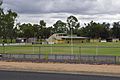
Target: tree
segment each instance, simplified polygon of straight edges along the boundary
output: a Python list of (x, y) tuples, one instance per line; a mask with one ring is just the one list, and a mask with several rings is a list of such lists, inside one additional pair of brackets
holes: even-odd
[(71, 33), (76, 34), (78, 29), (80, 26), (80, 25), (77, 18), (74, 16), (70, 16), (67, 18), (67, 22), (69, 33), (68, 31), (69, 35), (71, 32), (69, 31), (74, 31)]
[(100, 24), (98, 24), (95, 22), (92, 21), (86, 25), (85, 28), (82, 28), (85, 35), (85, 36), (93, 38), (99, 38), (100, 34), (99, 35), (100, 31), (99, 32), (100, 28)]
[(17, 13), (15, 12), (10, 11), (12, 10), (8, 10), (8, 14), (6, 14), (6, 31), (10, 33), (6, 33), (8, 38), (10, 38), (11, 40), (12, 43), (12, 40), (14, 37), (14, 26), (17, 15)]
[(20, 27), (20, 31), (19, 29), (21, 37), (24, 37), (28, 39), (28, 38), (33, 37), (34, 37), (34, 31), (35, 33), (34, 28), (32, 25), (33, 24), (27, 23), (29, 24), (23, 24), (18, 27)]
[(114, 38), (120, 38), (120, 23), (118, 22), (114, 22), (113, 24), (112, 33)]
[(17, 13), (10, 10), (6, 11), (8, 12), (6, 14), (1, 7), (2, 3), (2, 0), (0, 3), (0, 33), (1, 31), (0, 35), (1, 33), (0, 38), (1, 36), (4, 40), (4, 42), (7, 42), (7, 38), (11, 39), (11, 43), (13, 38), (14, 37), (13, 34), (14, 30), (13, 32), (14, 28), (14, 24), (17, 16)]
[(46, 27), (46, 22), (44, 20), (40, 20), (40, 27), (41, 29)]
[(34, 35), (37, 39), (38, 40), (39, 40), (40, 32), (40, 25), (38, 24), (33, 24), (34, 31)]
[(47, 27), (49, 28), (44, 28), (42, 29), (43, 33), (42, 39), (47, 39), (50, 35), (53, 28), (51, 27)]
[(46, 28), (46, 22), (44, 20), (40, 20), (40, 21), (39, 34), (39, 35), (42, 40), (45, 36), (44, 31)]
[(20, 35), (18, 33), (19, 31), (17, 27), (14, 27), (13, 32), (12, 31), (14, 39), (15, 39)]
[(2, 5), (2, 0), (0, 0), (0, 38), (4, 36), (2, 36), (3, 34), (2, 35), (3, 30), (2, 32), (3, 24), (3, 13), (4, 15), (3, 10), (1, 7)]
[(83, 26), (80, 30), (80, 34), (79, 32), (80, 35), (89, 37), (94, 38), (98, 38), (105, 39), (109, 37), (110, 37), (110, 27), (109, 29), (110, 25), (111, 24), (103, 22), (101, 25), (101, 23), (97, 23), (92, 21), (86, 25), (86, 23), (84, 28)]
[(66, 33), (67, 31), (66, 23), (65, 23), (60, 20), (59, 20), (53, 25), (54, 27), (54, 32), (57, 33)]
[(101, 29), (100, 34), (101, 39), (107, 39), (107, 38), (111, 37), (110, 30), (110, 24), (108, 23), (103, 22), (101, 25)]
[(1, 19), (2, 12), (3, 12), (1, 7), (2, 5), (2, 0), (0, 0), (0, 17)]

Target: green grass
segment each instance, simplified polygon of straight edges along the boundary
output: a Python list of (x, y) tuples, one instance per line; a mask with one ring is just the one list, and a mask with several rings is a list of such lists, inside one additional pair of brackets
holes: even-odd
[(71, 44), (54, 44), (50, 45), (52, 44), (41, 45), (41, 44), (32, 45), (28, 44), (30, 45), (20, 46), (8, 46), (2, 47), (1, 45), (0, 49), (0, 53), (7, 53), (22, 54), (78, 54), (83, 55), (81, 54), (88, 55), (109, 55), (120, 56), (120, 42), (115, 42), (113, 43), (88, 43), (74, 44), (72, 48), (70, 45)]

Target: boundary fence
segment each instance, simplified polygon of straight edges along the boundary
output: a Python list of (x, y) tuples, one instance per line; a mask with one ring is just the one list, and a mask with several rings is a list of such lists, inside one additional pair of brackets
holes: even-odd
[(87, 55), (112, 55), (116, 56), (120, 55), (120, 46), (116, 47), (110, 46), (0, 46), (0, 53), (9, 54), (72, 54)]
[[(1, 45), (0, 50), (1, 55), (0, 56), (0, 60), (7, 61), (23, 61), (40, 62), (50, 62), (67, 63), (76, 63), (80, 64), (78, 63), (89, 64), (120, 64), (120, 56), (116, 56), (119, 55), (120, 51), (120, 47), (112, 47), (96, 46), (71, 46), (73, 47), (69, 46), (4, 46), (2, 47)], [(114, 54), (115, 56), (112, 55)]]
[(110, 56), (94, 55), (78, 55), (70, 54), (72, 55), (64, 54), (1, 54), (0, 59), (0, 60), (5, 61), (21, 61), (19, 62), (24, 61), (38, 62), (42, 63), (43, 62), (50, 62), (65, 63), (74, 63), (81, 64), (79, 63), (86, 64), (120, 64), (120, 56)]

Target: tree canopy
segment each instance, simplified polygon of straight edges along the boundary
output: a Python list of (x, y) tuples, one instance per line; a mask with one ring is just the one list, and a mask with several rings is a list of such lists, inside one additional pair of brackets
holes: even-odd
[(54, 24), (53, 25), (55, 34), (56, 33), (66, 33), (68, 29), (66, 26), (66, 23), (65, 23), (60, 20), (59, 20)]
[(72, 30), (73, 34), (77, 34), (77, 30), (79, 29), (80, 25), (77, 18), (74, 16), (69, 16), (67, 19), (68, 32), (70, 34)]
[[(7, 39), (8, 38), (12, 39), (11, 40), (11, 43), (13, 38), (14, 38), (13, 34), (15, 26), (14, 28), (14, 26), (17, 15), (17, 13), (12, 11), (13, 10), (8, 10), (6, 14), (3, 9), (0, 7), (0, 34), (1, 32), (0, 37), (4, 39), (4, 43)], [(2, 2), (0, 2), (0, 5), (2, 5)]]
[[(78, 35), (79, 36), (83, 36), (93, 38), (99, 39), (114, 38), (119, 38), (120, 40), (120, 22), (114, 22), (112, 26), (114, 27), (110, 27), (110, 24), (105, 22), (101, 23), (99, 23), (92, 21), (86, 24), (82, 27), (80, 24), (79, 20), (75, 16), (71, 15), (72, 16), (67, 17), (66, 22), (64, 22), (61, 20), (56, 21), (53, 25), (54, 26), (46, 26), (47, 23), (43, 20), (40, 20), (38, 24), (24, 23), (23, 24), (19, 23), (18, 23), (15, 22), (18, 15), (17, 14), (17, 13), (11, 10), (9, 10), (6, 12), (5, 13), (3, 8), (2, 10), (1, 4), (2, 6), (2, 1), (0, 1), (0, 39), (3, 39), (3, 42), (7, 42), (7, 39), (11, 39), (11, 43), (12, 41), (12, 39), (16, 39), (18, 37), (28, 38), (32, 37), (36, 37), (38, 39), (45, 39), (49, 37), (51, 35), (55, 33), (65, 33), (70, 34), (72, 29), (72, 34)], [(16, 25), (14, 24), (16, 23)]]

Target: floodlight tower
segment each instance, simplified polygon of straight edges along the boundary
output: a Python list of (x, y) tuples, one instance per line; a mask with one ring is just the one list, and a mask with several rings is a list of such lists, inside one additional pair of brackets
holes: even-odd
[(71, 43), (71, 54), (73, 54), (73, 38), (72, 40), (73, 33), (73, 29), (72, 31), (73, 27), (73, 23), (71, 23), (70, 27), (70, 31)]

